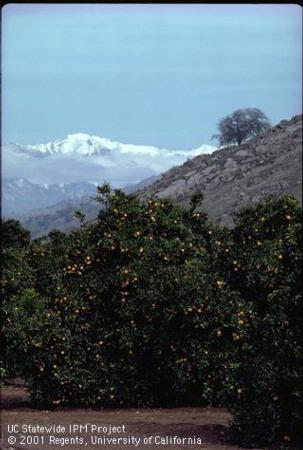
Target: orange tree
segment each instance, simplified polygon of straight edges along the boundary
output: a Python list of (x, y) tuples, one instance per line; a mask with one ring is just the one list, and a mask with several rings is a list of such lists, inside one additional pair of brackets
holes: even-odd
[(2, 329), (2, 372), (5, 379), (15, 376), (25, 376), (26, 365), (25, 360), (25, 350), (28, 344), (29, 335), (28, 334), (29, 324), (36, 315), (38, 316), (42, 313), (46, 299), (60, 281), (60, 268), (64, 266), (63, 262), (69, 241), (68, 236), (57, 231), (51, 232), (49, 236), (30, 242), (30, 233), (22, 227), (18, 221), (10, 219), (1, 221), (2, 246), (1, 251), (1, 291), (3, 300), (1, 309)]
[(253, 317), (248, 338), (239, 355), (240, 364), (234, 369), (233, 376), (241, 390), (241, 396), (237, 396), (232, 403), (233, 429), (237, 441), (247, 446), (258, 446), (268, 444), (281, 439), (287, 442), (302, 438), (303, 421), (302, 416), (303, 407), (301, 386), (302, 380), (302, 325), (300, 319), (302, 311), (302, 213), (297, 201), (288, 194), (280, 198), (270, 197), (262, 203), (252, 207), (243, 209), (236, 219), (236, 224), (232, 232), (233, 246), (228, 260), (224, 260), (226, 280), (232, 288), (238, 290), (242, 298), (251, 304)]
[(3, 351), (1, 357), (2, 374), (5, 375), (5, 378), (21, 374), (24, 363), (24, 340), (22, 336), (22, 321), (21, 316), (31, 310), (31, 299), (27, 297), (21, 299), (21, 297), (30, 289), (34, 279), (33, 272), (30, 266), (26, 261), (26, 257), (30, 243), (30, 233), (23, 228), (17, 220), (3, 220), (1, 223), (1, 234), (2, 238), (1, 253), (1, 290), (2, 298), (1, 319), (2, 327), (1, 342)]
[(31, 395), (36, 402), (51, 405), (119, 405), (128, 406), (218, 403), (226, 401), (236, 387), (226, 374), (236, 362), (236, 347), (242, 345), (249, 326), (240, 317), (250, 314), (248, 307), (235, 292), (231, 291), (219, 272), (210, 270), (210, 242), (216, 230), (207, 222), (207, 218), (194, 210), (186, 211), (167, 200), (150, 199), (146, 204), (117, 190), (112, 192), (105, 186), (99, 189), (99, 199), (104, 205), (95, 224), (84, 225), (70, 235), (64, 269), (58, 268), (57, 275), (43, 312), (32, 317), (28, 326), (27, 371)]
[(301, 210), (293, 197), (269, 198), (261, 204), (244, 209), (238, 216), (233, 231), (216, 227), (209, 223), (206, 215), (195, 210), (201, 199), (199, 195), (193, 197), (191, 207), (186, 211), (167, 200), (151, 199), (145, 204), (117, 190), (112, 192), (106, 185), (99, 189), (98, 200), (104, 205), (96, 222), (82, 226), (68, 235), (56, 231), (30, 244), (26, 232), (11, 222), (7, 228), (2, 283), (4, 295), (4, 338), (8, 346), (7, 356), (12, 366), (19, 360), (18, 370), (28, 381), (32, 397), (37, 403), (46, 405), (125, 406), (201, 404), (227, 404), (232, 412), (234, 438), (248, 447), (265, 445), (281, 438), (288, 442), (299, 438), (302, 427), (302, 401), (300, 382), (302, 377), (300, 316), (302, 247)]

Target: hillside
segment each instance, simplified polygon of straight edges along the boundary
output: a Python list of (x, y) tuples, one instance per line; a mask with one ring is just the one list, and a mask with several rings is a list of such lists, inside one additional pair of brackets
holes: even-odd
[(298, 115), (289, 120), (283, 120), (277, 125), (240, 146), (231, 146), (216, 151), (209, 155), (200, 155), (186, 162), (182, 165), (165, 172), (160, 179), (138, 192), (139, 197), (143, 200), (149, 197), (169, 197), (182, 204), (188, 204), (192, 194), (198, 190), (204, 193), (204, 199), (202, 207), (217, 223), (228, 226), (232, 226), (234, 213), (244, 205), (257, 202), (263, 197), (269, 194), (280, 194), (286, 192), (292, 194), (297, 198), (301, 199), (302, 176), (301, 171), (302, 149), (302, 115)]

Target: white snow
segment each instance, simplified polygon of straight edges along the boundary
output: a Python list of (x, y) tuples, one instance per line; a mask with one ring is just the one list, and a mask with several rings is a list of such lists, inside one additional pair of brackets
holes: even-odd
[(73, 182), (104, 179), (111, 183), (117, 184), (127, 184), (136, 182), (148, 177), (158, 175), (176, 166), (184, 163), (189, 159), (202, 154), (210, 154), (218, 148), (206, 144), (190, 150), (160, 148), (150, 145), (139, 145), (117, 142), (103, 137), (81, 133), (69, 134), (64, 138), (43, 144), (32, 145), (8, 144), (4, 149), (5, 163), (9, 165), (10, 175), (28, 178), (31, 172), (30, 179), (44, 183), (52, 183)]
[(66, 138), (62, 140), (58, 140), (44, 144), (30, 145), (23, 146), (23, 148), (32, 151), (40, 152), (46, 154), (64, 154), (75, 153), (86, 156), (98, 155), (98, 151), (102, 150), (119, 152), (120, 154), (145, 155), (151, 157), (165, 157), (182, 156), (186, 158), (204, 154), (212, 153), (217, 148), (209, 145), (203, 145), (198, 148), (190, 150), (174, 150), (162, 149), (155, 146), (147, 145), (138, 145), (121, 143), (116, 141), (111, 141), (110, 139), (84, 133), (77, 133), (73, 134), (68, 134)]

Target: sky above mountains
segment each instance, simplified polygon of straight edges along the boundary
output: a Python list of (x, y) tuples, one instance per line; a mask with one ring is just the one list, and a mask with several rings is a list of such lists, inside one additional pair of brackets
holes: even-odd
[(27, 144), (43, 143), (62, 138), (68, 134), (81, 132), (105, 137), (125, 143), (152, 145), (160, 147), (188, 149), (211, 143), (210, 138), (216, 131), (216, 124), (220, 118), (241, 107), (256, 107), (262, 109), (274, 123), (301, 112), (302, 10), (298, 5), (204, 5), (168, 4), (164, 5), (66, 4), (7, 4), (2, 11), (2, 140)]

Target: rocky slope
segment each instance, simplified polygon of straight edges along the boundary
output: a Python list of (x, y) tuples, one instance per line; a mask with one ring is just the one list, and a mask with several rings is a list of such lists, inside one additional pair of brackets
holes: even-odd
[(301, 172), (302, 152), (302, 115), (298, 115), (289, 120), (284, 120), (277, 125), (240, 146), (233, 146), (218, 150), (211, 154), (198, 156), (186, 162), (180, 166), (172, 169), (163, 174), (161, 178), (138, 193), (139, 197), (143, 200), (151, 196), (156, 197), (169, 197), (185, 205), (189, 202), (191, 195), (198, 190), (204, 193), (204, 198), (202, 209), (207, 212), (212, 219), (223, 225), (232, 226), (234, 214), (244, 205), (257, 202), (269, 194), (281, 194), (285, 192), (292, 194), (301, 200), (302, 176)]

